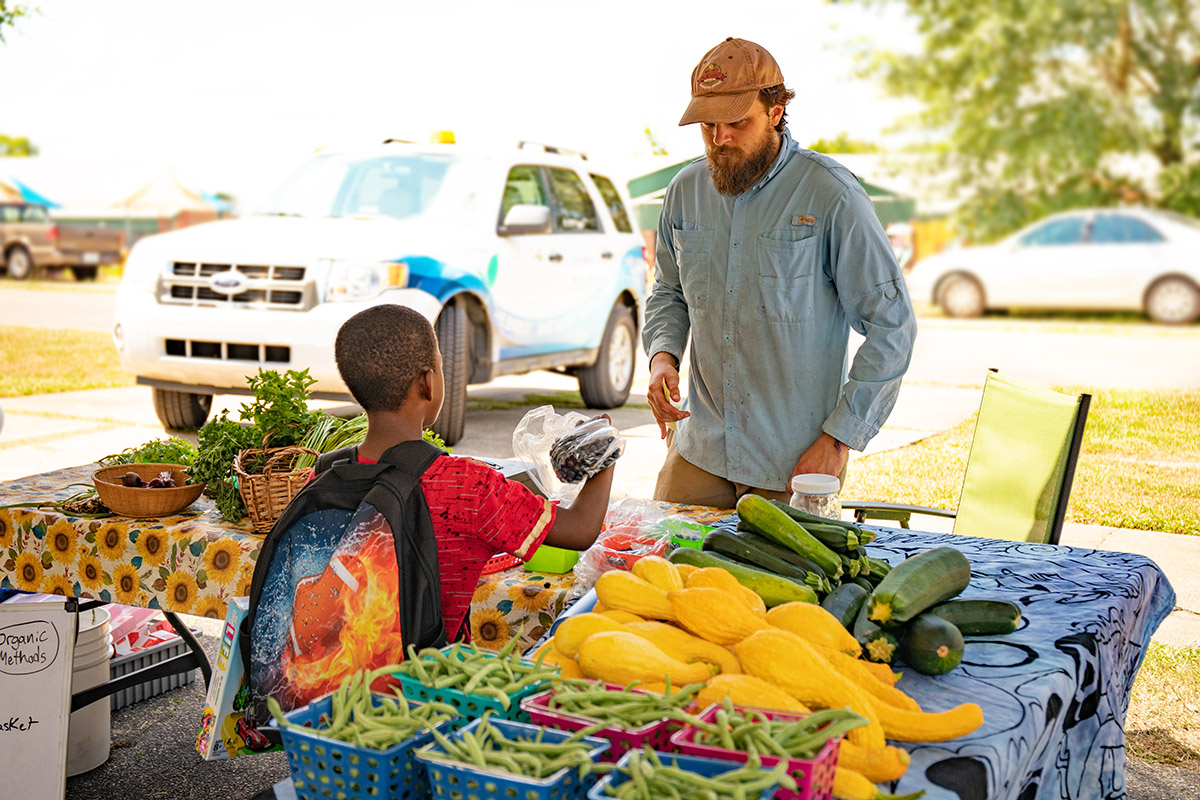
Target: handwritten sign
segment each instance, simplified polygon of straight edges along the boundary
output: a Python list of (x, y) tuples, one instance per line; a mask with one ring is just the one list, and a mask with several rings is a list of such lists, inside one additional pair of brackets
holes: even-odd
[(21, 796), (33, 798), (63, 798), (65, 793), (67, 742), (76, 615), (68, 612), (62, 603), (9, 603), (0, 604), (0, 773), (8, 787), (20, 787)]

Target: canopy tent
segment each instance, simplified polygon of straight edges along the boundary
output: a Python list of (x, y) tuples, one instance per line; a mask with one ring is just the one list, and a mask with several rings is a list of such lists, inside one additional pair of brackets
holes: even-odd
[(0, 181), (0, 201), (21, 201), (23, 197), (20, 191), (15, 187), (10, 185), (4, 181)]
[(217, 210), (202, 194), (183, 185), (175, 176), (173, 171), (169, 170), (161, 173), (130, 195), (112, 204), (113, 208), (118, 209), (128, 214), (151, 214), (159, 217), (170, 218), (176, 216), (181, 212), (193, 211), (212, 212)]
[(24, 200), (30, 203), (42, 205), (52, 209), (56, 209), (61, 208), (61, 205), (46, 198), (18, 180), (13, 179), (13, 182), (20, 192)]

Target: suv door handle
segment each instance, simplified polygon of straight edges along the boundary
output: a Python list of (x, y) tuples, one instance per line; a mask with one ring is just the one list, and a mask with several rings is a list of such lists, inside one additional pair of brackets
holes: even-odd
[(549, 261), (554, 262), (562, 262), (563, 258), (562, 254), (557, 253), (553, 253), (547, 257)]
[(604, 259), (610, 259), (613, 257), (613, 253), (609, 251), (606, 251), (601, 253), (601, 258)]

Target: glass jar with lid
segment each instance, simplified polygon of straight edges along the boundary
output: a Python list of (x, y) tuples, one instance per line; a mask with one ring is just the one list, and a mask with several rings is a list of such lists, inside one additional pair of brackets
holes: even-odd
[(842, 509), (838, 493), (840, 489), (840, 480), (835, 476), (824, 474), (801, 474), (793, 477), (791, 481), (792, 494), (789, 503), (792, 507), (813, 515), (836, 520), (841, 518)]

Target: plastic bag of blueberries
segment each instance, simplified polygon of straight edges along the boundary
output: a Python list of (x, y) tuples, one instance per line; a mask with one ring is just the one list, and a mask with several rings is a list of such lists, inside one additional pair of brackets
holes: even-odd
[(569, 508), (587, 479), (611, 465), (624, 452), (625, 440), (605, 416), (589, 417), (574, 411), (559, 415), (550, 404), (529, 410), (517, 425), (513, 435), (513, 451), (544, 496)]

